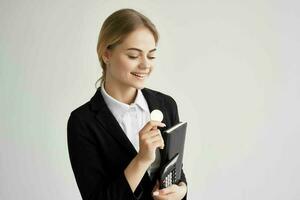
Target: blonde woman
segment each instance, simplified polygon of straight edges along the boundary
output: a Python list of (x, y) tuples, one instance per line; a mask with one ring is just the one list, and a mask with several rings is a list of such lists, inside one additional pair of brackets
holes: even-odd
[[(187, 183), (183, 170), (180, 183), (164, 189), (159, 190), (157, 176), (161, 159), (160, 154), (165, 145), (160, 132), (179, 122), (177, 106), (173, 98), (165, 94), (144, 87), (146, 80), (150, 75), (154, 67), (155, 54), (159, 36), (155, 27), (147, 17), (133, 9), (121, 9), (111, 14), (103, 23), (98, 40), (97, 51), (102, 70), (101, 83), (91, 100), (73, 111), (70, 116), (67, 129), (69, 154), (72, 167), (83, 200), (124, 200), (139, 199), (144, 200), (148, 199), (163, 200), (171, 199), (173, 200), (186, 199)], [(150, 112), (156, 108), (163, 112), (164, 117), (162, 122), (150, 121)]]

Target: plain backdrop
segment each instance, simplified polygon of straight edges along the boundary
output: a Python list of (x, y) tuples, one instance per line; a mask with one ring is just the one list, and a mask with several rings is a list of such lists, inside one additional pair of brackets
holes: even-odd
[(32, 0), (1, 0), (0, 7), (0, 187), (0, 200), (26, 200), (81, 199), (70, 165), (66, 140), (66, 124), (71, 111), (90, 100), (96, 90), (94, 84), (100, 75), (101, 71), (96, 52), (97, 39), (103, 20), (113, 12), (122, 8), (134, 8), (149, 17), (156, 25), (161, 35), (154, 72), (146, 83), (146, 87), (157, 90), (172, 96), (177, 102), (181, 121), (188, 121), (188, 131), (184, 159), (184, 166), (189, 186), (189, 199), (220, 200), (300, 200), (300, 156), (300, 126), (300, 63), (299, 59), (300, 45), (300, 1), (236, 0), (153, 1), (138, 0), (126, 1)]

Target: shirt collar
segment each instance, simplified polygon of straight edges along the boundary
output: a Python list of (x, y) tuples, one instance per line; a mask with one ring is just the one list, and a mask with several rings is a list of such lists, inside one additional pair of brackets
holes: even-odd
[(107, 93), (104, 88), (104, 86), (102, 83), (101, 88), (101, 92), (104, 99), (107, 105), (115, 116), (120, 119), (121, 118), (122, 118), (125, 113), (132, 107), (138, 106), (144, 111), (149, 111), (148, 105), (144, 96), (140, 89), (137, 90), (137, 94), (135, 99), (134, 102), (129, 105), (125, 103), (119, 101), (114, 98)]

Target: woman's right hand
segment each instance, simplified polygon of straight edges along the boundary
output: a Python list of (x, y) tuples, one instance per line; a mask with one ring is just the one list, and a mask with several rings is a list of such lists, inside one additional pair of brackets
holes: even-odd
[(165, 124), (158, 121), (155, 121), (151, 120), (140, 130), (139, 135), (139, 150), (138, 155), (137, 155), (139, 160), (144, 163), (151, 164), (155, 159), (155, 152), (158, 147), (162, 149), (164, 148), (164, 141), (161, 134), (160, 130), (156, 128), (159, 127), (163, 127), (167, 126)]

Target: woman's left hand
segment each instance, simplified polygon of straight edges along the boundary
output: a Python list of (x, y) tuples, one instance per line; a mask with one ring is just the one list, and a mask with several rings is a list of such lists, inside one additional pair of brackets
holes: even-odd
[(154, 200), (181, 200), (185, 195), (187, 191), (187, 187), (185, 183), (184, 182), (180, 182), (178, 185), (174, 184), (166, 188), (162, 189), (159, 190), (159, 183), (158, 180), (153, 190), (153, 196)]

